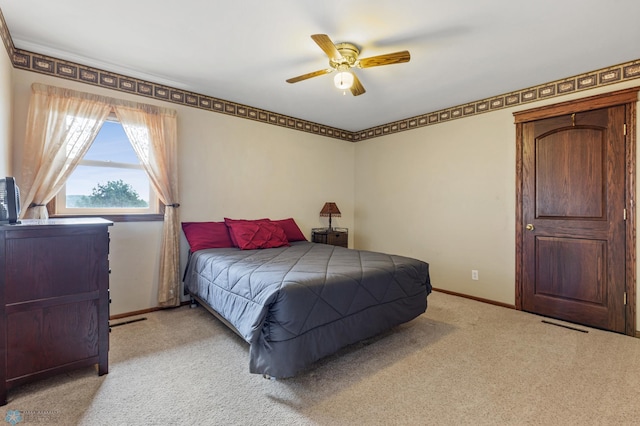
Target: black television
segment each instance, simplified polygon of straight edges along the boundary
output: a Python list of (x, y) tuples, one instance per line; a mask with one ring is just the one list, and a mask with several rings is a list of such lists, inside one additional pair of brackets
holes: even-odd
[(0, 178), (0, 224), (13, 224), (20, 223), (18, 219), (20, 211), (20, 198), (19, 189), (13, 177)]

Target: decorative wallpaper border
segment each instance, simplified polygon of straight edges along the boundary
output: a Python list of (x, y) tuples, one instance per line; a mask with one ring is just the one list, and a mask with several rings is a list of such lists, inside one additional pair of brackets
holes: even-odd
[(3, 15), (0, 9), (0, 35), (14, 67), (22, 69), (119, 91), (216, 112), (305, 132), (352, 142), (356, 142), (436, 124), (549, 98), (629, 80), (640, 78), (640, 59), (610, 67), (501, 95), (416, 116), (354, 132), (336, 128), (212, 97), (142, 80), (15, 48)]
[(15, 48), (12, 58), (14, 67), (106, 88), (152, 98), (177, 104), (188, 106), (262, 122), (270, 124), (349, 141), (353, 140), (352, 132), (339, 129), (233, 102), (146, 81), (42, 55)]
[(436, 124), (500, 109), (516, 106), (543, 99), (550, 98), (616, 83), (640, 78), (640, 59), (633, 61), (540, 85), (501, 95), (452, 107), (370, 128), (355, 133), (353, 140), (355, 142), (398, 132)]
[(7, 26), (3, 15), (0, 9), (0, 35), (7, 51), (9, 58), (12, 58), (15, 48)]

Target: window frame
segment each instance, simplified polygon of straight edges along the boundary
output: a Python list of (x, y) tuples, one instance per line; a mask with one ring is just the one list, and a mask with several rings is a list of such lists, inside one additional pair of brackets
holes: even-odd
[[(67, 218), (100, 217), (116, 222), (135, 222), (164, 221), (164, 216), (165, 206), (158, 198), (150, 183), (150, 193), (149, 208), (145, 209), (145, 213), (137, 213), (129, 209), (78, 209), (58, 208), (58, 203), (66, 203), (66, 181), (65, 184), (58, 193), (46, 206), (50, 217)], [(84, 156), (78, 165), (87, 165), (87, 163), (93, 163), (94, 168), (103, 166), (108, 167), (118, 167), (135, 169), (144, 168), (122, 163), (108, 163), (97, 160), (84, 160)], [(112, 111), (105, 121), (115, 122), (123, 126)], [(78, 210), (78, 212), (73, 212), (69, 210)], [(150, 207), (156, 204), (155, 208)]]

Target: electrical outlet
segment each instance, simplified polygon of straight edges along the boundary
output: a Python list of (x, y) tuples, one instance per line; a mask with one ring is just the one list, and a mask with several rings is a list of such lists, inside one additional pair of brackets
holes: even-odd
[(479, 280), (479, 277), (478, 270), (472, 270), (471, 273), (472, 280)]

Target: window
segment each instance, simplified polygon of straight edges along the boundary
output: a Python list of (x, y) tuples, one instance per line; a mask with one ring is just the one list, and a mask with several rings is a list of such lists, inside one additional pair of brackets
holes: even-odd
[(57, 195), (55, 202), (55, 215), (98, 215), (102, 216), (121, 215), (146, 215), (159, 213), (159, 205), (149, 180), (121, 124), (114, 117), (110, 117), (102, 126), (91, 146)]

